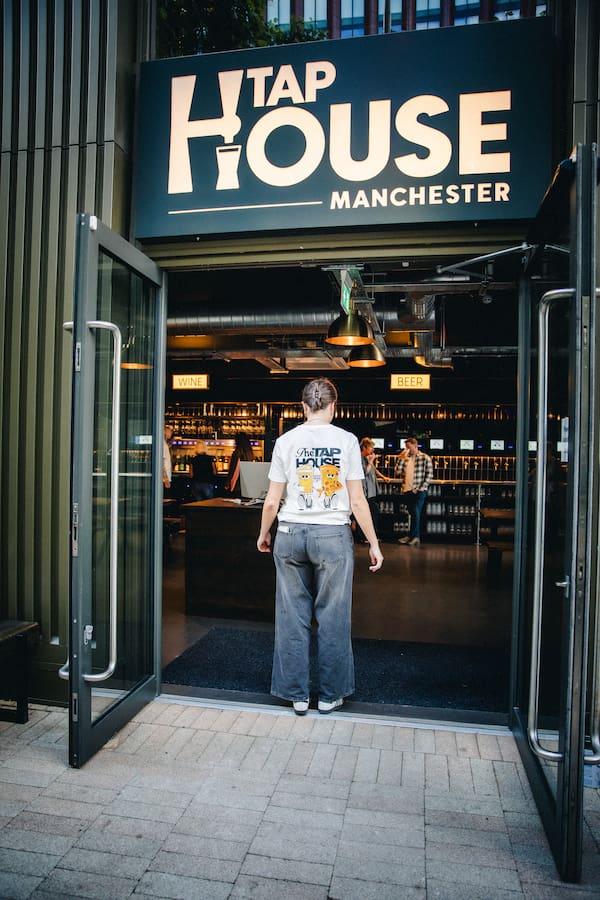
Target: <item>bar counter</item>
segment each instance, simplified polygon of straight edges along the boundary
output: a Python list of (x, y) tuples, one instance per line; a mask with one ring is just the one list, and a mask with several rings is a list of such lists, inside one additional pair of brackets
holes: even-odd
[(262, 510), (262, 505), (245, 505), (219, 498), (186, 504), (181, 507), (186, 523), (185, 580), (186, 614), (221, 617), (239, 617), (269, 621), (274, 621), (275, 593), (275, 571), (272, 553), (259, 553), (256, 546)]

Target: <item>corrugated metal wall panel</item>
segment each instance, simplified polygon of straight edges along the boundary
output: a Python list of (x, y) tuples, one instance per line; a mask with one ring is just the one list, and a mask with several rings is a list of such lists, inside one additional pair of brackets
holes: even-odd
[[(64, 0), (56, 0), (52, 22), (53, 26), (48, 32), (49, 53), (48, 70), (48, 79), (49, 83), (47, 117), (49, 133), (47, 142), (51, 148), (62, 146), (65, 101), (68, 94), (68, 85), (65, 75), (66, 62), (65, 55), (65, 23)], [(62, 27), (56, 27), (56, 21), (62, 23)]]
[(32, 55), (34, 60), (33, 71), (34, 84), (32, 84), (32, 104), (34, 111), (32, 133), (33, 147), (40, 148), (44, 146), (45, 128), (46, 124), (45, 117), (45, 99), (47, 78), (48, 26), (47, 10), (43, 3), (39, 5), (36, 26), (32, 42)]
[(2, 426), (0, 446), (0, 548), (0, 616), (39, 620), (42, 637), (36, 653), (33, 692), (38, 699), (52, 700), (67, 696), (55, 668), (65, 661), (68, 618), (68, 552), (71, 385), (71, 339), (63, 330), (63, 322), (71, 318), (75, 253), (75, 217), (78, 210), (96, 213), (107, 225), (116, 224), (126, 233), (129, 219), (130, 183), (122, 174), (131, 170), (124, 149), (113, 142), (116, 133), (130, 146), (131, 135), (114, 121), (119, 96), (133, 96), (137, 24), (140, 20), (146, 34), (151, 0), (2, 0), (2, 55), (0, 64), (2, 98), (0, 180), (0, 420)]
[[(12, 104), (8, 100), (12, 95), (12, 42), (7, 44), (3, 41), (0, 45), (1, 61), (0, 73), (1, 81), (0, 85), (2, 102), (0, 106), (0, 149), (2, 153), (10, 149)], [(2, 35), (12, 34), (12, 6), (4, 3), (1, 8), (2, 22)]]
[(15, 82), (12, 96), (13, 104), (13, 119), (18, 124), (12, 129), (15, 133), (17, 149), (24, 149), (27, 145), (29, 116), (29, 103), (30, 99), (28, 77), (30, 69), (30, 54), (29, 45), (30, 23), (29, 4), (26, 2), (20, 5), (20, 13), (15, 16), (16, 31), (18, 42), (14, 59), (15, 69), (14, 76)]
[[(23, 297), (20, 378), (20, 415), (18, 436), (19, 498), (21, 509), (18, 534), (37, 536), (40, 532), (37, 516), (37, 484), (40, 476), (45, 477), (37, 466), (36, 421), (38, 410), (38, 331), (44, 311), (39, 303), (39, 287), (42, 266), (46, 263), (41, 258), (44, 234), (42, 230), (44, 150), (38, 150), (27, 154), (27, 183), (22, 187), (26, 198), (25, 209), (25, 244), (23, 282)], [(36, 540), (32, 545), (21, 541), (18, 550), (18, 567), (21, 574), (21, 595), (26, 619), (37, 619), (37, 593), (34, 574)]]
[[(36, 445), (40, 459), (53, 461), (53, 432), (55, 417), (54, 395), (55, 391), (54, 379), (61, 380), (61, 366), (57, 364), (63, 344), (60, 325), (58, 266), (43, 266), (38, 300), (45, 313), (41, 317), (38, 346), (39, 357), (38, 376), (39, 414), (37, 418)], [(37, 499), (38, 515), (41, 525), (35, 562), (38, 603), (37, 617), (48, 624), (48, 633), (52, 636), (66, 634), (67, 613), (66, 608), (60, 628), (57, 624), (57, 618), (53, 608), (59, 602), (53, 591), (44, 591), (44, 585), (50, 585), (57, 582), (53, 575), (54, 563), (54, 533), (63, 519), (55, 518), (53, 499), (54, 478), (40, 478), (37, 485)], [(61, 148), (54, 148), (47, 152), (45, 161), (44, 220), (45, 243), (44, 254), (47, 260), (58, 260), (60, 252), (60, 227), (59, 214), (60, 206)], [(54, 466), (51, 461), (51, 471), (65, 471)], [(58, 344), (57, 335), (61, 338)]]

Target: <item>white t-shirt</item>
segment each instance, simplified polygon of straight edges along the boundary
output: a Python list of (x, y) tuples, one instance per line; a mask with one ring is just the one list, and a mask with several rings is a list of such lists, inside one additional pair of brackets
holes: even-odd
[(359, 445), (356, 436), (336, 426), (329, 424), (312, 425), (305, 423), (280, 436), (275, 443), (269, 475), (269, 479), (275, 482), (287, 484), (286, 495), (278, 515), (279, 521), (313, 524), (347, 524), (350, 520), (350, 506), (346, 480), (362, 480), (364, 476)]

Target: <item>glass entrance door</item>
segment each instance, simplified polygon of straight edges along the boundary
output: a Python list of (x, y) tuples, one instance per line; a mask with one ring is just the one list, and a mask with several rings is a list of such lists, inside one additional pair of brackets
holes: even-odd
[(597, 717), (594, 713), (594, 641), (590, 636), (590, 617), (594, 615), (596, 564), (592, 548), (597, 528), (597, 401), (595, 383), (597, 338), (595, 276), (595, 232), (596, 148), (578, 146), (573, 158), (561, 166), (543, 204), (536, 226), (539, 241), (521, 286), (521, 329), (519, 453), (520, 539), (521, 557), (517, 572), (519, 607), (513, 701), (513, 726), (561, 878), (577, 882), (581, 872), (584, 756), (598, 762)]
[(162, 391), (164, 360), (162, 274), (155, 264), (92, 216), (78, 216), (78, 243), (74, 323), (67, 323), (73, 332), (73, 397), (72, 442), (70, 650), (67, 670), (70, 683), (70, 764), (79, 767), (157, 693), (159, 630), (162, 469)]

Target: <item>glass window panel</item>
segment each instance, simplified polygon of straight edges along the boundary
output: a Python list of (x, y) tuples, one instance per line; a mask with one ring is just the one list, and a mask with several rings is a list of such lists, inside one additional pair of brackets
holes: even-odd
[(289, 0), (268, 0), (267, 5), (267, 21), (277, 21), (279, 25), (285, 26), (290, 24), (290, 4)]
[[(402, 15), (402, 0), (391, 0), (390, 7), (391, 21), (392, 31), (401, 31)], [(379, 30), (383, 32), (384, 26), (385, 0), (379, 0), (378, 15), (379, 13)]]
[(417, 29), (434, 28), (440, 27), (440, 0), (417, 0), (416, 7)]
[(93, 511), (93, 618), (94, 626), (92, 652), (93, 671), (103, 671), (108, 663), (110, 623), (110, 523), (111, 471), (115, 464), (119, 469), (117, 589), (117, 666), (113, 675), (94, 690), (93, 714), (96, 718), (113, 702), (152, 673), (152, 636), (154, 626), (147, 615), (151, 570), (151, 517), (153, 486), (152, 477), (152, 420), (154, 401), (154, 287), (100, 250), (98, 278), (98, 318), (114, 322), (120, 328), (123, 340), (122, 353), (119, 452), (115, 460), (111, 440), (113, 418), (112, 391), (114, 372), (112, 334), (102, 330), (96, 331), (96, 364), (94, 414)]
[(319, 28), (325, 28), (327, 21), (327, 0), (305, 0), (304, 7), (304, 18), (305, 22), (314, 22)]
[(364, 0), (342, 0), (341, 8), (342, 22), (342, 37), (357, 36), (364, 34)]

